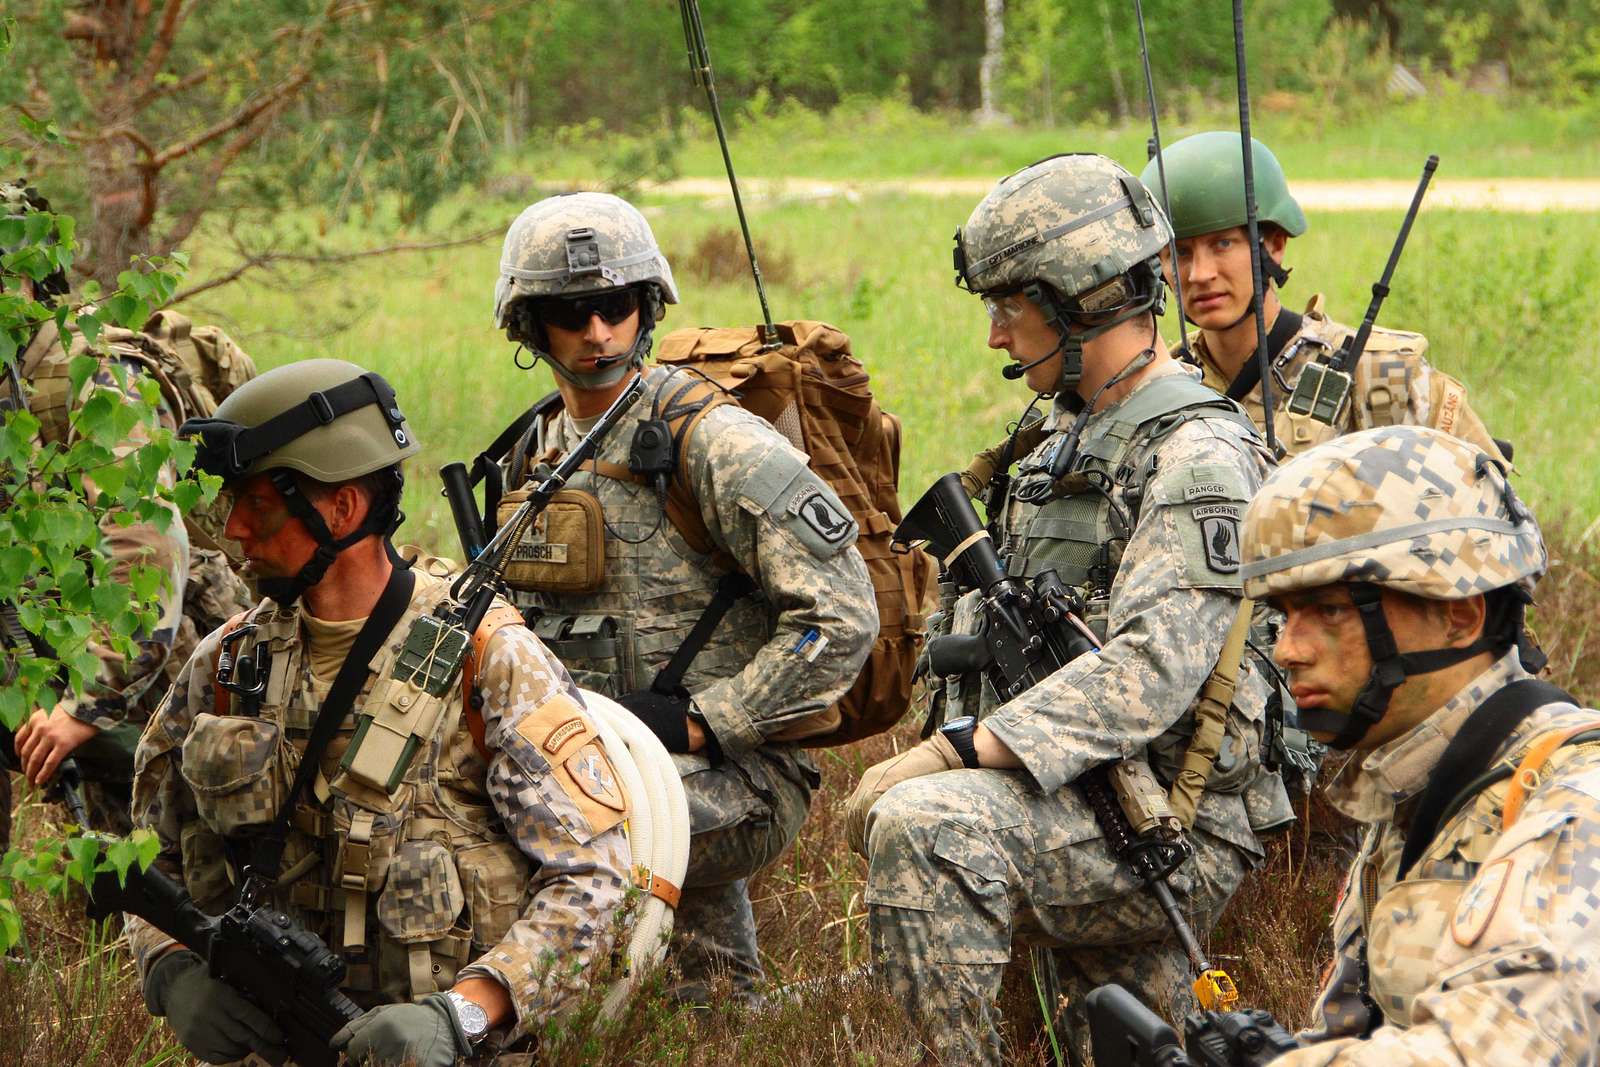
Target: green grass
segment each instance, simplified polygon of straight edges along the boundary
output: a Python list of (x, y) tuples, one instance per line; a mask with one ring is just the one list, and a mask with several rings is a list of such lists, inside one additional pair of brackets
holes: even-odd
[[(1303, 97), (1256, 101), (1252, 133), (1272, 147), (1292, 179), (1414, 178), (1428, 152), (1441, 155), (1441, 178), (1543, 177), (1591, 178), (1600, 172), (1600, 110), (1592, 106), (1552, 107), (1479, 95), (1448, 86), (1431, 97), (1367, 107), (1357, 114), (1341, 114)], [(734, 116), (731, 140), (735, 165), (740, 176), (857, 180), (920, 177), (998, 177), (1045, 156), (1066, 151), (1096, 151), (1117, 159), (1138, 172), (1145, 164), (1149, 128), (1141, 103), (1137, 119), (1120, 126), (1077, 124), (978, 127), (965, 115), (919, 113), (892, 100), (845, 103), (825, 114), (790, 104), (756, 116)], [(532, 153), (500, 163), (501, 170), (553, 179), (633, 178), (652, 175), (641, 159), (662, 148), (663, 139), (602, 138), (587, 126), (541, 142)], [(674, 162), (677, 173), (690, 177), (722, 177), (723, 163), (709, 120), (690, 112)], [(1161, 114), (1164, 144), (1205, 129), (1237, 129), (1238, 114), (1232, 101)]]
[[(1591, 286), (1600, 273), (1600, 216), (1536, 216), (1427, 212), (1417, 225), (1380, 322), (1427, 333), (1435, 366), (1463, 380), (1493, 432), (1516, 443), (1524, 493), (1543, 512), (1575, 512), (1579, 531), (1600, 514), (1600, 444), (1591, 429), (1600, 410), (1588, 385), (1597, 359)], [(903, 418), (907, 432), (901, 486), (906, 500), (995, 440), (1028, 400), (1020, 385), (999, 378), (1003, 356), (985, 349), (985, 319), (976, 301), (952, 285), (949, 236), (973, 205), (953, 200), (885, 196), (823, 203), (762, 203), (750, 212), (777, 316), (821, 318), (846, 329), (871, 372), (882, 404)], [(448, 552), (454, 545), (453, 527), (437, 490), (436, 468), (452, 459), (468, 459), (550, 384), (549, 371), (520, 372), (511, 364), (512, 348), (489, 322), (498, 243), (443, 254), (366, 263), (304, 287), (245, 285), (223, 290), (192, 311), (198, 319), (216, 311), (264, 367), (316, 355), (345, 358), (379, 370), (393, 382), (425, 449), (410, 466), (407, 538)], [(1358, 322), (1399, 218), (1381, 213), (1322, 215), (1289, 250), (1295, 271), (1284, 296), (1292, 307), (1323, 290), (1335, 318)], [(684, 300), (662, 327), (754, 322), (759, 310), (748, 282), (703, 280), (695, 246), (711, 230), (728, 228), (731, 214), (687, 199), (650, 205), (651, 220), (676, 269)], [(329, 325), (354, 318), (350, 328), (334, 332)], [(510, 219), (518, 205), (504, 204), (499, 216)]]

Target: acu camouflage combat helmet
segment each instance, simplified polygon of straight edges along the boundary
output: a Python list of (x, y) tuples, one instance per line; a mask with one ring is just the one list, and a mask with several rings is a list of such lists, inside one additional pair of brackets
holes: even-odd
[(1171, 237), (1168, 222), (1149, 190), (1121, 165), (1099, 154), (1076, 153), (1048, 157), (1001, 180), (974, 210), (955, 236), (954, 262), (957, 285), (987, 297), (1021, 292), (1039, 306), (1060, 335), (1064, 357), (1058, 393), (1068, 391), (1082, 378), (1082, 343), (1144, 312), (1162, 313), (1165, 293), (1158, 256)]
[[(1169, 212), (1176, 238), (1182, 239), (1247, 225), (1247, 219), (1240, 134), (1235, 131), (1212, 131), (1192, 135), (1165, 148), (1162, 153), (1167, 185), (1162, 188), (1161, 169), (1153, 157), (1144, 168), (1140, 179), (1156, 193)], [(1295, 238), (1305, 233), (1308, 227), (1304, 213), (1288, 189), (1285, 173), (1271, 150), (1252, 137), (1252, 159), (1258, 223), (1273, 223)]]
[[(189, 418), (178, 430), (181, 437), (200, 437), (195, 466), (230, 483), (264, 473), (270, 478), (291, 513), (303, 523), (320, 547), (293, 578), (257, 578), (260, 591), (282, 604), (291, 604), (308, 588), (319, 582), (338, 553), (371, 535), (388, 538), (404, 519), (399, 507), (403, 481), (400, 462), (420, 450), (390, 386), (382, 377), (344, 360), (312, 359), (269, 370), (234, 390), (209, 418)], [(363, 522), (343, 538), (334, 538), (320, 512), (306, 496), (294, 472), (320, 483), (341, 483), (374, 475), (367, 484), (373, 495)]]
[[(679, 302), (671, 270), (646, 219), (636, 208), (614, 195), (597, 192), (578, 192), (549, 197), (526, 208), (509, 227), (503, 247), (494, 306), (495, 325), (550, 365), (557, 374), (583, 388), (604, 388), (638, 367), (649, 352), (652, 329), (664, 313), (665, 304)], [(632, 287), (639, 291), (640, 332), (632, 348), (617, 365), (586, 374), (570, 372), (549, 356), (546, 333), (537, 313), (540, 299), (567, 298)]]
[[(1321, 709), (1301, 710), (1303, 725), (1336, 734), (1335, 747), (1351, 747), (1385, 713), (1391, 693), (1409, 676), (1439, 670), (1485, 651), (1501, 651), (1524, 640), (1522, 616), (1535, 582), (1548, 568), (1547, 554), (1536, 520), (1514, 492), (1500, 463), (1470, 443), (1426, 426), (1388, 426), (1351, 433), (1310, 450), (1275, 471), (1252, 500), (1244, 518), (1242, 575), (1245, 594), (1255, 600), (1344, 582), (1361, 617), (1374, 669), (1349, 716)], [(1457, 600), (1485, 593), (1491, 598), (1482, 638), (1465, 647), (1399, 653), (1384, 613), (1379, 587), (1427, 599)], [(1525, 646), (1525, 663), (1538, 653)]]

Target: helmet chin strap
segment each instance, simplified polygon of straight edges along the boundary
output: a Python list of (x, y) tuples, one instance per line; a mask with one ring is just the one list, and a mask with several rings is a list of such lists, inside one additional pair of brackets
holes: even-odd
[(1350, 596), (1358, 611), (1373, 666), (1367, 682), (1347, 714), (1325, 709), (1309, 709), (1298, 712), (1302, 728), (1335, 734), (1329, 745), (1342, 750), (1353, 748), (1387, 712), (1393, 695), (1408, 677), (1436, 672), (1498, 647), (1504, 641), (1500, 634), (1490, 635), (1486, 619), (1485, 630), (1475, 642), (1463, 648), (1448, 648), (1400, 653), (1383, 609), (1380, 589), (1375, 583), (1353, 582), (1348, 585)]
[[(261, 577), (256, 584), (261, 593), (285, 608), (293, 606), (307, 590), (320, 582), (339, 554), (355, 544), (374, 534), (381, 536), (388, 547), (388, 539), (405, 518), (399, 508), (401, 476), (396, 472), (397, 485), (390, 499), (372, 506), (360, 526), (342, 538), (334, 538), (322, 515), (300, 489), (290, 471), (280, 468), (269, 472), (269, 478), (282, 496), (290, 513), (302, 523), (318, 543), (318, 548), (297, 573), (289, 577)], [(388, 548), (390, 558), (396, 558), (392, 548)]]
[(569, 370), (546, 352), (534, 350), (535, 360), (546, 362), (557, 376), (580, 389), (589, 390), (605, 389), (618, 383), (631, 372), (641, 369), (652, 347), (653, 324), (647, 327), (642, 325), (634, 342), (627, 352), (616, 356), (597, 358), (595, 371), (580, 373)]

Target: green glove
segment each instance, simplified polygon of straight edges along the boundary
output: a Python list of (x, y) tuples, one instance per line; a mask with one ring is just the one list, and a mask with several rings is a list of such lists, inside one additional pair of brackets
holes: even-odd
[(273, 1062), (281, 1062), (288, 1057), (283, 1033), (271, 1018), (227, 984), (210, 976), (204, 960), (192, 950), (180, 949), (159, 958), (148, 970), (143, 986), (144, 999), (153, 1016), (166, 1016), (169, 1025), (184, 1047), (202, 1061), (221, 1063), (241, 1059), (253, 1052)]
[(417, 1067), (453, 1067), (457, 1060), (472, 1055), (472, 1048), (447, 997), (442, 993), (433, 993), (416, 1002), (380, 1006), (369, 1010), (336, 1033), (331, 1041), (332, 1050), (345, 1052), (349, 1063), (365, 1063), (369, 1060), (388, 1065), (413, 1064)]

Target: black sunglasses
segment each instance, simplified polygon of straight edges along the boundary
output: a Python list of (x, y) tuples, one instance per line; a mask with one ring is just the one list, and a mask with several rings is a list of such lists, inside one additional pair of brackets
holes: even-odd
[(629, 287), (620, 289), (585, 294), (571, 298), (553, 297), (538, 299), (535, 304), (536, 315), (542, 323), (573, 331), (585, 329), (593, 315), (598, 315), (609, 325), (616, 326), (640, 308), (637, 288)]

